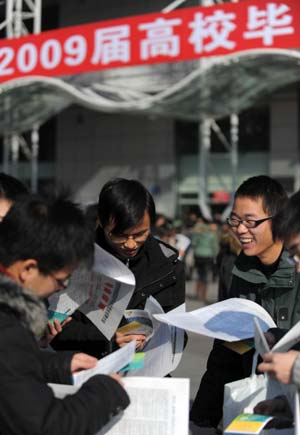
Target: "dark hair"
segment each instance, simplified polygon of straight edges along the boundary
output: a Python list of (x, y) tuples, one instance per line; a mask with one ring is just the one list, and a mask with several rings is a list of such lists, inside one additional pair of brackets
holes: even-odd
[(171, 220), (165, 220), (167, 221), (160, 226), (155, 228), (155, 235), (160, 238), (164, 237), (168, 236), (167, 237), (171, 235), (174, 228)]
[(25, 195), (29, 193), (27, 187), (20, 181), (16, 178), (2, 172), (0, 174), (0, 199), (5, 199), (9, 200), (13, 202), (19, 197), (23, 195)]
[(154, 225), (155, 219), (155, 205), (151, 194), (139, 181), (120, 178), (116, 178), (106, 183), (100, 192), (98, 204), (98, 214), (100, 222), (103, 227), (107, 225), (113, 220), (115, 223), (114, 232), (121, 232), (138, 224), (143, 218), (145, 211), (149, 213), (151, 225)]
[(90, 266), (93, 259), (93, 245), (94, 233), (87, 223), (83, 212), (79, 207), (64, 196), (42, 199), (36, 196), (28, 195), (15, 201), (0, 225), (0, 263), (7, 267), (20, 260), (33, 259), (37, 261), (40, 272), (45, 275), (67, 267), (75, 267), (82, 262)]
[(248, 179), (241, 184), (235, 193), (234, 198), (243, 197), (248, 197), (254, 199), (262, 198), (262, 205), (264, 210), (267, 214), (271, 216), (275, 216), (285, 205), (288, 199), (287, 194), (282, 186), (279, 182), (272, 178), (264, 175), (255, 176)]
[(273, 231), (275, 236), (279, 239), (284, 240), (288, 240), (293, 236), (300, 233), (300, 191), (299, 191), (290, 197), (287, 203), (283, 209), (277, 214), (273, 220)]
[(93, 230), (95, 230), (97, 226), (98, 214), (98, 205), (97, 203), (93, 203), (88, 205), (87, 205), (85, 209), (85, 216), (89, 224)]

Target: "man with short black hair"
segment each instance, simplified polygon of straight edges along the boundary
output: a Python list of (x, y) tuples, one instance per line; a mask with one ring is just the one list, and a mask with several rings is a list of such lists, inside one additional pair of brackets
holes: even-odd
[[(139, 181), (119, 178), (110, 181), (104, 185), (99, 195), (98, 208), (98, 217), (99, 225), (96, 232), (96, 243), (126, 264), (133, 273), (136, 280), (136, 288), (127, 309), (144, 309), (147, 298), (152, 295), (161, 305), (166, 312), (184, 303), (185, 299), (185, 282), (183, 264), (178, 258), (177, 250), (163, 242), (156, 239), (150, 234), (155, 222), (155, 204), (149, 191)], [(51, 344), (56, 349), (85, 349), (88, 354), (100, 356), (102, 351), (109, 351), (110, 345), (105, 338), (89, 320), (84, 315), (77, 311), (73, 316), (73, 321), (66, 325), (61, 333), (57, 335)], [(117, 332), (113, 341), (119, 346), (123, 346), (130, 341), (135, 339), (139, 348), (143, 346), (146, 337), (142, 335), (127, 335)]]
[[(144, 309), (145, 303), (149, 296), (153, 296), (161, 305), (166, 312), (185, 302), (185, 283), (183, 266), (178, 257), (178, 252), (172, 247), (161, 241), (154, 238), (151, 234), (151, 228), (155, 223), (155, 204), (149, 191), (138, 181), (119, 178), (106, 183), (100, 192), (98, 204), (98, 213), (99, 225), (95, 241), (102, 247), (125, 263), (135, 276), (136, 282), (135, 290), (127, 309)], [(116, 343), (121, 346), (136, 338), (138, 345), (142, 346), (146, 337), (142, 335), (128, 335), (116, 333)]]
[[(285, 205), (287, 201), (287, 196), (282, 186), (275, 180), (266, 176), (258, 176), (247, 179), (238, 189), (235, 194), (233, 208), (229, 218), (228, 223), (241, 244), (242, 251), (235, 262), (232, 273), (232, 280), (229, 297), (243, 297), (254, 301), (261, 305), (273, 318), (278, 327), (288, 329), (300, 320), (300, 307), (299, 276), (296, 272), (294, 263), (290, 259), (287, 251), (283, 250), (283, 241), (273, 234), (272, 219)], [(191, 411), (191, 419), (196, 425), (217, 427), (222, 415), (224, 384), (249, 376), (252, 362), (252, 352), (240, 355), (223, 346), (220, 341), (215, 340), (214, 346), (207, 363), (207, 370), (202, 379), (199, 390)]]
[(86, 435), (95, 433), (129, 403), (128, 396), (117, 380), (111, 377), (98, 375), (86, 382), (75, 395), (62, 400), (55, 398), (51, 389), (47, 386), (47, 382), (60, 383), (72, 383), (72, 373), (81, 369), (94, 367), (96, 359), (84, 354), (42, 352), (37, 345), (36, 338), (43, 334), (47, 321), (47, 315), (44, 303), (40, 300), (66, 287), (72, 271), (83, 262), (90, 266), (93, 258), (93, 234), (86, 222), (80, 209), (67, 199), (61, 198), (50, 200), (43, 200), (29, 195), (14, 203), (0, 225), (0, 351), (2, 355), (0, 362), (0, 418), (1, 432), (7, 435), (53, 434)]

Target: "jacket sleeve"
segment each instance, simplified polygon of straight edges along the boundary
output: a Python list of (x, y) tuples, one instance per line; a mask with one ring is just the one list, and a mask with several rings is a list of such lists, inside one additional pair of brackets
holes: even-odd
[(0, 394), (0, 412), (1, 432), (6, 434), (23, 435), (43, 434), (48, 435), (55, 433), (57, 435), (93, 435), (99, 430), (116, 414), (127, 407), (129, 403), (128, 395), (118, 382), (107, 376), (99, 375), (92, 378), (75, 394), (62, 399), (55, 398), (51, 389), (47, 386), (40, 357), (40, 351), (32, 336), (22, 328), (9, 328), (9, 333), (2, 331), (0, 339), (0, 350), (2, 354), (0, 361), (0, 381), (1, 385)]
[(44, 351), (40, 350), (40, 359), (44, 376), (47, 382), (54, 383), (71, 384), (71, 370), (70, 372), (71, 362), (72, 358), (75, 352), (64, 351), (58, 352), (54, 352)]

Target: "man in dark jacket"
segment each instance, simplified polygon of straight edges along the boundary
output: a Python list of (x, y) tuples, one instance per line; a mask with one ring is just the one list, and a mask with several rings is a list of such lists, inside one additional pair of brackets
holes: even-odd
[(86, 224), (82, 213), (79, 208), (69, 201), (63, 198), (48, 201), (28, 196), (13, 205), (0, 226), (0, 351), (2, 355), (0, 362), (0, 419), (1, 433), (8, 435), (56, 434), (93, 435), (117, 413), (128, 405), (130, 399), (116, 378), (100, 375), (92, 377), (75, 395), (61, 400), (55, 398), (47, 383), (71, 383), (72, 374), (80, 369), (93, 367), (96, 362), (94, 358), (84, 354), (42, 352), (37, 345), (37, 338), (43, 334), (47, 320), (45, 305), (40, 298), (44, 298), (66, 287), (70, 273), (83, 261), (91, 264), (93, 253), (93, 235)]
[[(299, 276), (296, 272), (295, 265), (289, 258), (287, 252), (283, 250), (283, 241), (273, 233), (272, 219), (285, 205), (287, 201), (287, 196), (281, 185), (275, 180), (266, 176), (258, 176), (246, 180), (238, 189), (235, 194), (233, 209), (229, 218), (228, 222), (240, 243), (242, 251), (235, 263), (229, 297), (243, 297), (254, 301), (263, 306), (273, 318), (279, 328), (291, 328), (300, 318), (300, 307)], [(207, 370), (203, 377), (194, 403), (191, 412), (191, 418), (197, 425), (217, 427), (222, 415), (224, 384), (249, 376), (251, 368), (253, 352), (250, 351), (242, 356), (224, 346), (219, 340), (215, 340), (213, 349), (210, 354), (207, 364)]]
[[(96, 243), (126, 264), (133, 273), (136, 280), (136, 288), (127, 309), (143, 309), (147, 298), (151, 295), (159, 302), (164, 310), (168, 311), (185, 302), (185, 283), (183, 265), (179, 260), (177, 250), (151, 236), (151, 228), (155, 222), (155, 207), (153, 199), (150, 193), (142, 184), (135, 180), (115, 179), (105, 184), (99, 195), (98, 210), (98, 217), (99, 225), (96, 232)], [(77, 311), (72, 320), (53, 341), (52, 346), (56, 349), (75, 349), (84, 350), (92, 355), (101, 356), (101, 352), (108, 351), (111, 345), (92, 323), (84, 316)], [(117, 332), (112, 343), (122, 346), (135, 338), (138, 348), (142, 346), (145, 340), (145, 335), (124, 335)]]

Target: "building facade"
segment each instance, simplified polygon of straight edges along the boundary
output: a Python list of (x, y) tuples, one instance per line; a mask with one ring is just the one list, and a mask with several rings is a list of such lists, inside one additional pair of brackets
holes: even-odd
[[(172, 216), (186, 208), (198, 206), (199, 149), (201, 142), (198, 122), (150, 115), (100, 113), (72, 105), (41, 128), (41, 155), (40, 174), (41, 188), (47, 188), (56, 183), (71, 187), (79, 201), (86, 204), (96, 201), (100, 189), (107, 180), (114, 177), (136, 178), (146, 185), (153, 194), (159, 211)], [(240, 114), (239, 133), (239, 158), (237, 183), (250, 176), (263, 173), (273, 176), (283, 183), (290, 193), (300, 188), (299, 150), (299, 97), (298, 84), (280, 90), (267, 96), (255, 106)], [(106, 0), (43, 0), (43, 30), (160, 11), (169, 3), (163, 0), (153, 2), (125, 0), (112, 1)], [(194, 68), (194, 62), (105, 71), (102, 76), (105, 83), (118, 86), (126, 84), (132, 88), (155, 92), (173, 84)], [(214, 193), (232, 191), (230, 155), (213, 132), (207, 167), (207, 182), (209, 201), (218, 212), (226, 206), (226, 197)], [(226, 137), (230, 142), (230, 125), (228, 119), (217, 120)], [(20, 177), (27, 178), (26, 163), (20, 165)], [(182, 6), (186, 7), (198, 5), (199, 1), (187, 0)]]

